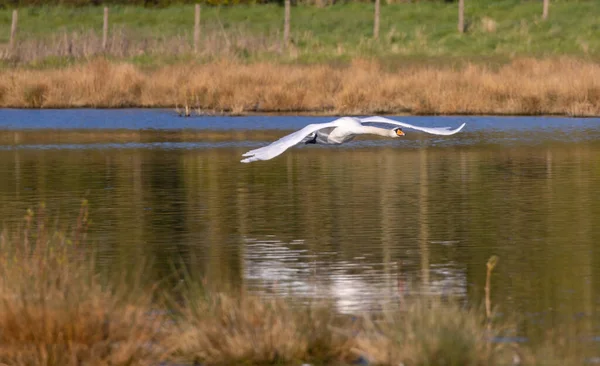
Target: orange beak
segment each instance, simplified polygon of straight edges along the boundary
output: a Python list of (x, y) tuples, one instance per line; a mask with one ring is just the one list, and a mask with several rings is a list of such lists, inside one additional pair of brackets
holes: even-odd
[(401, 130), (400, 129), (396, 130), (397, 137), (398, 136), (403, 136), (406, 134)]

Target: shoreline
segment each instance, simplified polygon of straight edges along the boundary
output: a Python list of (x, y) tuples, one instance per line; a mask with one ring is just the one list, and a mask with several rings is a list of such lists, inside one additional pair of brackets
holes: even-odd
[(427, 115), (444, 116), (541, 116), (600, 117), (600, 64), (582, 59), (564, 57), (548, 59), (522, 58), (516, 59), (499, 68), (469, 63), (459, 68), (444, 66), (399, 66), (393, 71), (385, 69), (380, 61), (355, 59), (346, 68), (322, 64), (310, 65), (295, 65), (264, 62), (247, 64), (226, 60), (217, 61), (204, 64), (184, 63), (146, 70), (132, 64), (99, 59), (69, 67), (44, 70), (12, 69), (0, 71), (0, 108), (58, 109), (73, 108), (115, 109), (150, 108), (171, 109), (182, 115), (301, 115), (324, 116), (372, 115), (419, 116)]
[[(374, 115), (389, 117), (486, 117), (528, 117), (551, 118), (578, 118), (589, 119), (600, 118), (600, 113), (596, 115), (591, 115), (575, 116), (564, 113), (532, 114), (506, 113), (450, 113), (428, 114), (416, 114), (405, 112), (385, 112), (361, 114), (362, 113), (346, 114), (341, 114), (334, 111), (303, 110), (279, 111), (273, 110), (251, 111), (245, 111), (240, 113), (224, 112), (209, 112), (201, 114), (193, 114), (186, 116), (182, 114), (177, 115), (176, 107), (166, 106), (150, 106), (102, 107), (80, 106), (74, 107), (55, 107), (51, 108), (29, 107), (3, 107), (0, 109), (11, 110), (53, 110), (57, 111), (66, 110), (109, 110), (113, 111), (122, 110), (157, 110), (172, 111), (174, 116), (182, 118), (228, 117), (269, 116), (294, 117), (329, 117), (336, 118), (348, 116), (353, 117), (369, 116)], [(23, 131), (18, 129), (4, 129), (0, 126), (0, 131)]]

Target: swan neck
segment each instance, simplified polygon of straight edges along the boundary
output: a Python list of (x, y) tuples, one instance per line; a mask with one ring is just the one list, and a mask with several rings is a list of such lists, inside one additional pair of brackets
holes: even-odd
[(362, 126), (362, 130), (361, 132), (365, 134), (373, 134), (383, 136), (385, 137), (389, 136), (389, 130), (377, 127), (371, 126)]

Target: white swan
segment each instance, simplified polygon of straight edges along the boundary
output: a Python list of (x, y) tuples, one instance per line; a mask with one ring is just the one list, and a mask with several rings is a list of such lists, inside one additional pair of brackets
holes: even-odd
[(401, 128), (397, 127), (391, 129), (365, 125), (370, 123), (383, 124), (405, 127), (414, 129), (437, 135), (451, 135), (460, 131), (465, 126), (465, 122), (459, 127), (453, 130), (449, 127), (421, 127), (378, 116), (364, 118), (346, 117), (342, 117), (330, 122), (318, 124), (309, 124), (300, 130), (285, 136), (266, 146), (249, 151), (242, 155), (245, 159), (241, 160), (242, 164), (260, 160), (269, 160), (281, 154), (289, 148), (303, 142), (306, 144), (312, 143), (317, 144), (338, 145), (352, 140), (356, 135), (365, 134), (373, 134), (387, 137), (396, 138), (405, 135)]

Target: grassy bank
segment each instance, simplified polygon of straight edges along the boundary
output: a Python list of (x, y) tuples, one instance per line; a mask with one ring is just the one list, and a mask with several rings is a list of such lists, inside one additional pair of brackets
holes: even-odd
[(337, 313), (329, 304), (295, 305), (284, 299), (263, 299), (241, 292), (221, 293), (209, 290), (210, 284), (201, 286), (189, 276), (185, 276), (176, 301), (172, 296), (174, 289), (141, 281), (144, 269), (107, 270), (94, 261), (94, 246), (85, 240), (89, 222), (85, 201), (71, 227), (64, 227), (49, 220), (43, 205), (34, 212), (30, 210), (16, 226), (4, 229), (0, 236), (2, 254), (0, 258), (0, 330), (0, 363), (11, 365), (151, 365), (161, 361), (212, 364), (264, 364), (295, 365), (305, 362), (316, 364), (349, 364), (362, 360), (369, 364), (392, 365), (506, 365), (518, 358), (523, 365), (570, 365), (580, 361), (584, 354), (578, 348), (575, 353), (561, 354), (565, 348), (551, 342), (535, 348), (506, 342), (491, 342), (496, 337), (510, 333), (510, 327), (488, 317), (482, 309), (453, 301), (427, 297), (406, 298), (379, 314), (351, 316)]
[[(77, 108), (162, 107), (175, 108), (195, 114), (230, 113), (394, 114), (491, 114), (600, 116), (600, 81), (599, 76), (600, 37), (596, 37), (600, 1), (552, 1), (549, 19), (541, 20), (541, 4), (534, 1), (506, 0), (496, 1), (472, 0), (467, 2), (466, 15), (467, 33), (459, 34), (456, 29), (457, 4), (441, 2), (386, 3), (382, 5), (380, 38), (373, 40), (373, 4), (355, 2), (322, 7), (305, 4), (292, 7), (291, 45), (286, 49), (282, 44), (283, 7), (275, 5), (203, 6), (199, 50), (193, 51), (193, 6), (178, 5), (161, 8), (115, 5), (110, 8), (109, 36), (106, 51), (102, 47), (102, 8), (90, 6), (74, 7), (28, 7), (20, 9), (17, 41), (13, 50), (8, 47), (9, 32), (0, 33), (0, 62), (4, 67), (0, 73), (0, 107), (35, 108)], [(0, 9), (0, 24), (10, 29), (11, 9)]]
[(373, 41), (373, 5), (369, 3), (347, 3), (324, 7), (305, 5), (294, 6), (291, 15), (291, 48), (286, 50), (282, 46), (283, 7), (273, 4), (266, 5), (218, 7), (203, 6), (199, 50), (197, 54), (192, 53), (194, 12), (192, 5), (176, 5), (163, 8), (148, 8), (132, 6), (111, 6), (107, 50), (102, 49), (102, 7), (29, 7), (20, 9), (17, 47), (12, 51), (7, 47), (11, 20), (11, 9), (0, 9), (0, 37), (0, 59), (7, 65), (23, 65), (39, 67), (61, 66), (99, 54), (139, 64), (160, 65), (193, 59), (205, 61), (225, 57), (238, 60), (312, 63), (337, 60), (346, 61), (356, 57), (371, 57), (397, 59), (412, 58), (420, 62), (435, 60), (446, 62), (449, 58), (492, 59), (503, 61), (516, 56), (535, 56), (564, 55), (597, 57), (600, 53), (597, 19), (600, 8), (599, 1), (552, 1), (549, 20), (541, 20), (542, 4), (537, 1), (505, 0), (470, 0), (466, 2), (466, 34), (459, 34), (457, 30), (457, 4), (439, 1), (382, 3), (380, 38)]
[(600, 66), (596, 63), (567, 58), (552, 59), (517, 59), (503, 66), (493, 67), (474, 64), (433, 67), (416, 65), (389, 67), (375, 61), (356, 60), (344, 66), (312, 65), (286, 65), (274, 63), (256, 63), (246, 64), (228, 61), (220, 61), (200, 65), (192, 63), (180, 64), (153, 69), (144, 69), (129, 63), (112, 63), (103, 59), (65, 68), (46, 70), (12, 69), (0, 71), (0, 107), (41, 108), (99, 107), (106, 108), (131, 107), (148, 107), (189, 108), (193, 113), (304, 112), (328, 114), (520, 114), (524, 115), (553, 114), (576, 116), (600, 116)]

